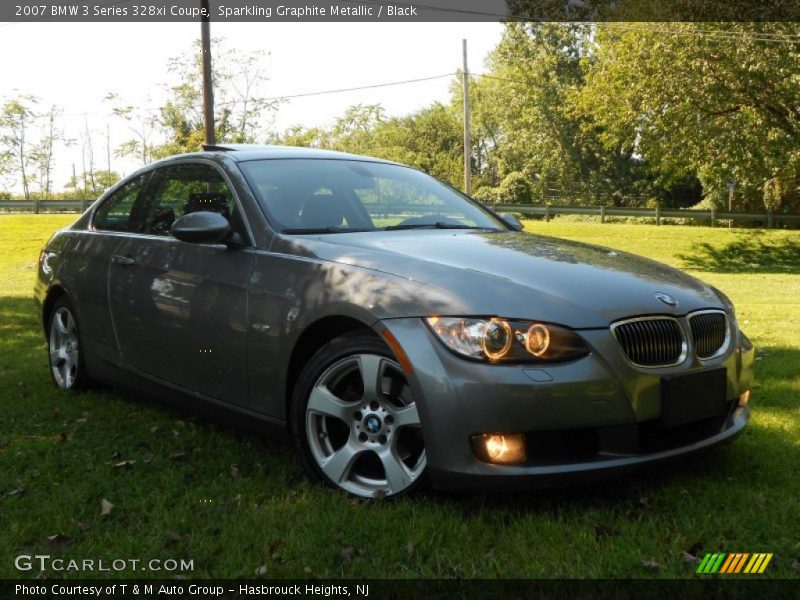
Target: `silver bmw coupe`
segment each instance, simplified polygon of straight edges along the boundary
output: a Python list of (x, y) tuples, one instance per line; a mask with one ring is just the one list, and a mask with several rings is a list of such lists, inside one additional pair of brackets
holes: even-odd
[(602, 477), (678, 457), (732, 440), (747, 427), (754, 348), (738, 326), (732, 303), (719, 291), (679, 271), (647, 259), (599, 247), (524, 233), (514, 216), (498, 214), (435, 179), (403, 165), (366, 157), (299, 148), (225, 145), (152, 163), (113, 187), (70, 226), (54, 234), (40, 254), (35, 294), (48, 342), (51, 374), (56, 385), (70, 391), (93, 381), (113, 385), (143, 385), (236, 412), (258, 428), (287, 434), (309, 476), (360, 497), (398, 496), (427, 480), (438, 489), (491, 490), (534, 487)]

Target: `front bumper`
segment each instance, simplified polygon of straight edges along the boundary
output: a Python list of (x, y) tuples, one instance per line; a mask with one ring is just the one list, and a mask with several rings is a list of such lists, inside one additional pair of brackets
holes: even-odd
[[(710, 363), (689, 358), (683, 365), (661, 369), (640, 369), (627, 362), (607, 329), (580, 331), (593, 351), (583, 359), (555, 365), (493, 365), (465, 360), (449, 352), (419, 319), (394, 319), (381, 322), (376, 328), (389, 328), (415, 368), (410, 380), (420, 414), (431, 482), (438, 489), (485, 491), (545, 487), (609, 477), (658, 462), (678, 458), (731, 440), (743, 432), (749, 419), (749, 407), (738, 407), (739, 394), (750, 388), (754, 349), (742, 350), (737, 335), (727, 353)], [(724, 415), (669, 429), (660, 427), (661, 402), (660, 382), (663, 375), (685, 374), (722, 366), (727, 370), (728, 411)], [(476, 459), (469, 438), (478, 433), (524, 433), (528, 444), (528, 461), (519, 465), (494, 465)]]

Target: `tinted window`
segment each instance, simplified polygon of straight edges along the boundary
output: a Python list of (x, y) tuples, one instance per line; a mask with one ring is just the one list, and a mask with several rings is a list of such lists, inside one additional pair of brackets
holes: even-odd
[(388, 228), (449, 226), (454, 227), (506, 229), (495, 217), (456, 191), (433, 178), (413, 169), (395, 165), (347, 160), (291, 159), (250, 161), (239, 163), (275, 226), (283, 230), (322, 229), (349, 229), (370, 230)]
[(138, 231), (137, 225), (131, 217), (135, 204), (146, 184), (150, 174), (146, 173), (133, 179), (114, 192), (97, 210), (94, 217), (94, 227), (99, 230), (120, 231), (128, 232)]
[(142, 205), (143, 232), (153, 235), (169, 235), (171, 227), (175, 220), (188, 213), (200, 211), (218, 212), (231, 221), (235, 229), (239, 217), (236, 214), (234, 197), (222, 176), (217, 170), (209, 165), (199, 164), (182, 164), (157, 169), (147, 200)]

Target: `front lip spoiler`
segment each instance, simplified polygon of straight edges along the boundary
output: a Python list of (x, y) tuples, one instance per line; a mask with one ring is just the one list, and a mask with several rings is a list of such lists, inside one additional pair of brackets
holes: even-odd
[(479, 492), (542, 489), (606, 480), (637, 470), (654, 463), (676, 460), (733, 440), (745, 431), (749, 418), (749, 408), (736, 410), (730, 426), (717, 434), (687, 445), (650, 454), (629, 456), (605, 460), (560, 465), (504, 467), (481, 463), (482, 468), (473, 472), (457, 472), (429, 467), (429, 476), (435, 489), (454, 491)]

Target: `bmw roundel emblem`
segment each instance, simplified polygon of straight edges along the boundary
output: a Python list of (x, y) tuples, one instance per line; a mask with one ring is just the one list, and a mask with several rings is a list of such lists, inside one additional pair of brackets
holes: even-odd
[(678, 305), (678, 301), (669, 295), (665, 293), (659, 292), (654, 293), (655, 298), (667, 305), (672, 307), (676, 307)]

